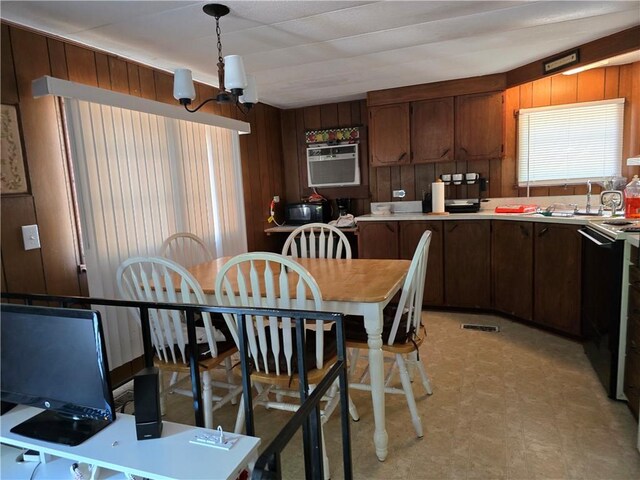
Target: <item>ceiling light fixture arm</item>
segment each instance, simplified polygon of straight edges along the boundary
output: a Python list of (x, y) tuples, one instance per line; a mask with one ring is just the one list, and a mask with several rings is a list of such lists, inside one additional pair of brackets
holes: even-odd
[(190, 103), (191, 105), (191, 100), (187, 98), (183, 98), (179, 100), (180, 102), (185, 108), (188, 112), (193, 113), (197, 112), (199, 110), (205, 105), (210, 102), (216, 101), (218, 97), (213, 97), (204, 101), (199, 105), (196, 107), (192, 109), (189, 108)]

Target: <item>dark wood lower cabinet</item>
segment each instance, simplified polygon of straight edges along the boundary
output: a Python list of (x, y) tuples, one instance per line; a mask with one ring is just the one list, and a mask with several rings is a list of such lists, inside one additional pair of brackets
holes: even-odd
[(400, 258), (411, 260), (415, 252), (415, 249), (422, 235), (426, 230), (430, 230), (432, 233), (428, 256), (427, 270), (426, 274), (423, 301), (423, 306), (442, 306), (444, 303), (444, 282), (443, 259), (443, 221), (407, 221), (405, 222), (400, 222)]
[(492, 220), (491, 249), (492, 297), (492, 305), (495, 310), (526, 320), (532, 321), (533, 315), (533, 224), (529, 222)]
[(580, 336), (581, 332), (580, 316), (581, 294), (581, 236), (577, 233), (578, 227), (571, 225), (564, 225), (549, 223), (535, 223), (534, 230), (534, 280), (533, 284), (534, 300), (533, 318), (535, 322), (575, 336)]
[(398, 259), (399, 251), (398, 247), (399, 241), (399, 232), (398, 222), (393, 221), (389, 222), (381, 221), (376, 221), (372, 222), (360, 222), (358, 225), (358, 258)]
[(638, 257), (638, 251), (637, 247), (632, 247), (632, 253), (631, 258), (633, 263), (630, 267), (629, 275), (628, 298), (628, 312), (625, 366), (623, 390), (628, 400), (629, 407), (637, 420), (639, 418), (640, 400), (640, 263)]
[(581, 239), (577, 226), (543, 222), (500, 220), (446, 220), (384, 222), (360, 222), (358, 240), (359, 258), (411, 258), (422, 233), (429, 228), (433, 233), (429, 254), (423, 305), (487, 309), (492, 309), (576, 337), (581, 335), (580, 315), (581, 295)]
[(462, 221), (444, 221), (444, 267), (445, 289), (445, 304), (449, 306), (462, 307), (490, 308), (490, 221), (463, 220)]

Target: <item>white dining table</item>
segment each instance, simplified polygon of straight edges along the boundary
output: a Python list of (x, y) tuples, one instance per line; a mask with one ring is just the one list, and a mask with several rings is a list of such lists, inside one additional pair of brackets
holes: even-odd
[[(301, 258), (295, 260), (307, 269), (318, 285), (322, 294), (322, 310), (336, 312), (364, 317), (364, 327), (368, 336), (368, 355), (375, 428), (373, 439), (377, 458), (382, 462), (386, 459), (388, 452), (388, 437), (385, 424), (384, 363), (382, 347), (383, 310), (401, 288), (410, 265), (409, 260), (379, 259), (313, 259)], [(217, 273), (231, 257), (222, 257), (212, 261), (199, 264), (188, 269), (200, 284), (205, 294), (215, 299), (214, 283)], [(308, 309), (314, 309), (311, 301)]]

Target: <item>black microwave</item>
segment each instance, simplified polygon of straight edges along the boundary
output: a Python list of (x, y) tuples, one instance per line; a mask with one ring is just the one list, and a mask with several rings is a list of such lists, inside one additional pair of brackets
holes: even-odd
[(287, 204), (285, 207), (285, 220), (288, 225), (301, 225), (311, 223), (328, 223), (331, 219), (331, 214), (330, 207), (328, 202), (323, 202), (319, 203), (305, 203)]

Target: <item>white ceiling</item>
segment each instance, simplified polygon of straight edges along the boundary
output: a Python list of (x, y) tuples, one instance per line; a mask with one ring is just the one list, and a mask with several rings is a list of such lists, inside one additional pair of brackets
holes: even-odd
[[(243, 55), (246, 71), (255, 75), (261, 101), (282, 108), (287, 108), (364, 98), (367, 91), (503, 72), (590, 41), (640, 24), (640, 0), (630, 1), (397, 1), (227, 1), (232, 13), (221, 19), (223, 54)], [(3, 19), (57, 35), (149, 65), (171, 71), (179, 67), (192, 68), (195, 79), (217, 86), (215, 20), (201, 11), (206, 2), (176, 1), (2, 1), (0, 14)]]

